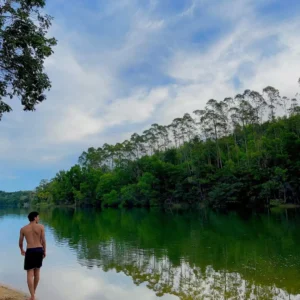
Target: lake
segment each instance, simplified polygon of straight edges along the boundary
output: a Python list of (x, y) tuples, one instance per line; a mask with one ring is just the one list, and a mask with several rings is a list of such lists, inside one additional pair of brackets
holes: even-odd
[[(40, 212), (40, 222), (46, 226), (47, 250), (47, 257), (44, 261), (37, 295), (40, 300), (113, 300), (188, 299), (300, 299), (300, 212), (295, 209), (274, 211), (264, 214), (231, 212), (227, 213), (218, 213), (208, 210), (181, 213), (176, 211), (163, 212), (157, 209), (111, 210), (98, 211), (79, 209), (60, 209), (56, 208)], [(0, 208), (0, 282), (27, 291), (25, 272), (23, 268), (23, 258), (20, 254), (18, 246), (19, 229), (27, 223), (27, 210)]]

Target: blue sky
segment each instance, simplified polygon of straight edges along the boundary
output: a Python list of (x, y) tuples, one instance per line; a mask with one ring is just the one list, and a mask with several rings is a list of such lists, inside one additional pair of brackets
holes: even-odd
[(300, 67), (300, 2), (295, 0), (122, 0), (115, 1), (97, 0), (72, 0), (72, 5), (64, 0), (50, 0), (46, 8), (47, 12), (55, 17), (51, 32), (59, 41), (53, 56), (46, 61), (46, 70), (52, 81), (52, 88), (48, 95), (47, 101), (38, 106), (36, 112), (23, 112), (16, 99), (11, 102), (14, 111), (4, 116), (0, 124), (0, 190), (12, 191), (35, 188), (43, 178), (50, 179), (61, 169), (66, 169), (76, 163), (79, 155), (90, 146), (100, 147), (105, 143), (121, 142), (136, 132), (140, 133), (153, 123), (167, 124), (177, 117), (203, 107), (208, 99), (213, 98), (221, 100), (227, 96), (233, 96), (247, 88), (261, 91), (266, 85), (272, 85), (280, 89), (282, 95), (294, 96), (298, 89), (297, 81)]

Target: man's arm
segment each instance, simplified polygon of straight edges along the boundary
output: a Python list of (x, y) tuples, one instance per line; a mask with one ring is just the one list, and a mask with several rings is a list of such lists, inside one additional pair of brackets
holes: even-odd
[(44, 253), (44, 259), (46, 256), (46, 241), (45, 234), (45, 230), (44, 226), (42, 226), (41, 241), (42, 247), (43, 245)]
[(23, 229), (21, 229), (20, 232), (19, 243), (19, 247), (21, 251), (21, 255), (25, 256), (23, 255), (25, 255), (25, 250), (24, 252), (23, 246), (24, 236)]

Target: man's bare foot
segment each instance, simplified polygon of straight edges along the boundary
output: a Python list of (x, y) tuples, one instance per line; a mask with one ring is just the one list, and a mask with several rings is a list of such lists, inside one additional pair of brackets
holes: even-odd
[(34, 296), (27, 299), (28, 300), (36, 300), (36, 298)]

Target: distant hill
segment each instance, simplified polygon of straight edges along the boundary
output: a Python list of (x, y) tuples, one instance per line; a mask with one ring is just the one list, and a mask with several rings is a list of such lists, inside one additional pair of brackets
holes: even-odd
[(8, 192), (0, 191), (0, 206), (14, 206), (23, 207), (27, 205), (29, 205), (34, 194), (33, 191), (26, 191)]

